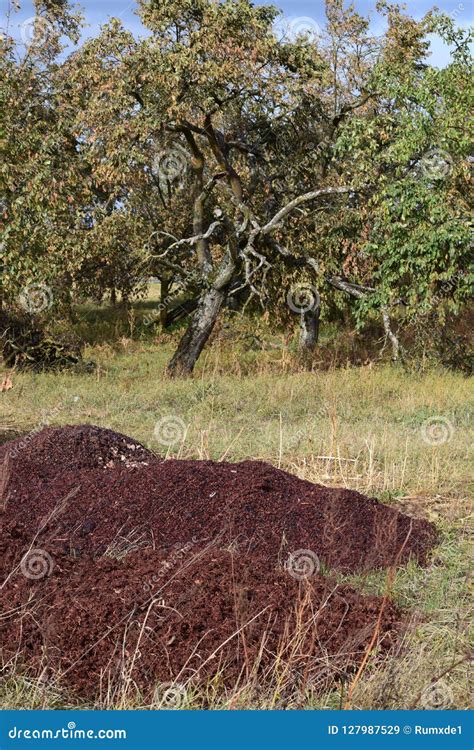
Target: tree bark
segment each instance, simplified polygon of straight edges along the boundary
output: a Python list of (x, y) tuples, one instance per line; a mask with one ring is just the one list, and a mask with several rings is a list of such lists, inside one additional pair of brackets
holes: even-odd
[(396, 363), (399, 359), (400, 353), (400, 345), (398, 339), (392, 329), (390, 317), (387, 310), (382, 308), (382, 314), (385, 332), (386, 336), (386, 340), (389, 340), (392, 348), (392, 361)]
[(300, 314), (300, 332), (299, 347), (301, 351), (306, 352), (314, 350), (318, 344), (320, 323), (320, 305), (318, 305), (308, 311)]
[(227, 296), (227, 289), (220, 289), (212, 288), (204, 291), (201, 295), (197, 309), (167, 368), (168, 374), (172, 376), (187, 376), (192, 374), (196, 363), (211, 334)]

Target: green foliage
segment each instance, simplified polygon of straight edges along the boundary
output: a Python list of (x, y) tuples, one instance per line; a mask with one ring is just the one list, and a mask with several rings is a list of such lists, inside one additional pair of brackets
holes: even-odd
[[(389, 24), (383, 38), (372, 37), (367, 20), (338, 0), (327, 1), (327, 26), (320, 34), (294, 37), (275, 32), (276, 9), (242, 0), (139, 0), (139, 13), (150, 35), (137, 39), (114, 18), (73, 53), (61, 58), (61, 37), (77, 38), (79, 19), (66, 3), (38, 3), (38, 13), (47, 21), (49, 33), (33, 41), (22, 60), (8, 35), (0, 42), (1, 104), (5, 114), (2, 137), (1, 194), (4, 302), (13, 304), (27, 284), (47, 281), (57, 310), (84, 296), (100, 299), (111, 289), (120, 290), (125, 298), (142, 293), (145, 276), (158, 275), (165, 289), (184, 286), (192, 273), (193, 293), (224, 283), (230, 288), (244, 287), (243, 303), (254, 297), (284, 323), (292, 318), (285, 301), (290, 287), (302, 281), (318, 288), (324, 308), (347, 307), (348, 298), (330, 283), (334, 276), (364, 290), (352, 300), (360, 323), (384, 309), (410, 317), (435, 307), (456, 312), (473, 289), (468, 269), (470, 244), (469, 203), (470, 132), (467, 124), (473, 104), (468, 34), (447, 17), (431, 12), (419, 21), (406, 16), (399, 7), (382, 2), (377, 5)], [(452, 49), (451, 63), (440, 71), (427, 63), (430, 34), (438, 34)], [(261, 228), (294, 200), (315, 190), (345, 189), (345, 193), (302, 201), (265, 233)]]

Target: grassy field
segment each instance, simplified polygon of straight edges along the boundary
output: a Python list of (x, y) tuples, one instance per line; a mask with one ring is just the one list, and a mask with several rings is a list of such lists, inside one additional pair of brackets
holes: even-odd
[[(390, 366), (339, 369), (320, 372), (292, 371), (289, 353), (282, 349), (257, 357), (255, 352), (240, 353), (224, 341), (217, 341), (204, 356), (193, 379), (172, 381), (164, 378), (164, 366), (172, 350), (170, 341), (149, 344), (123, 337), (112, 343), (95, 343), (86, 354), (99, 364), (94, 374), (12, 374), (12, 389), (0, 394), (1, 429), (27, 432), (45, 424), (92, 423), (128, 434), (165, 456), (238, 460), (251, 457), (264, 460), (314, 482), (357, 489), (413, 514), (433, 520), (443, 532), (443, 540), (427, 570), (411, 565), (399, 571), (392, 588), (395, 599), (412, 611), (412, 620), (396, 658), (385, 664), (368, 664), (351, 700), (354, 708), (468, 707), (473, 688), (468, 653), (469, 641), (472, 552), (469, 541), (469, 518), (472, 508), (472, 380), (441, 370), (418, 375)], [(0, 707), (69, 706), (68, 699), (19, 675), (0, 684)], [(208, 688), (205, 700), (215, 707), (274, 707), (278, 705), (279, 685), (263, 692), (257, 685), (236, 696)], [(323, 696), (306, 695), (303, 706), (339, 708), (344, 697), (333, 691)], [(365, 591), (384, 592), (387, 576), (375, 573), (356, 582)], [(190, 701), (197, 708), (205, 697), (196, 694)]]

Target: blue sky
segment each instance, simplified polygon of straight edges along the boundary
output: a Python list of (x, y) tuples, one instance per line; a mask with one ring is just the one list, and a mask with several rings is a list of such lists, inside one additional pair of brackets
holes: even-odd
[[(86, 20), (89, 26), (84, 35), (90, 35), (96, 33), (101, 24), (113, 16), (119, 17), (127, 28), (139, 34), (141, 29), (139, 20), (134, 12), (136, 5), (133, 0), (80, 0), (78, 3), (83, 9)], [(301, 18), (303, 25), (310, 19), (321, 26), (324, 22), (324, 3), (320, 0), (274, 0), (274, 4), (284, 12), (287, 19), (298, 24)], [(436, 4), (440, 10), (452, 16), (460, 26), (467, 26), (473, 23), (473, 0), (438, 0)], [(20, 0), (21, 6), (20, 12), (13, 14), (10, 32), (15, 37), (20, 38), (20, 27), (22, 22), (34, 15), (33, 0)], [(371, 12), (373, 30), (381, 31), (380, 19), (374, 9), (376, 0), (354, 0), (358, 10), (363, 13)], [(409, 12), (416, 17), (420, 17), (435, 4), (434, 0), (407, 0), (406, 4)], [(432, 45), (432, 63), (441, 66), (448, 61), (448, 51), (437, 39)], [(8, 5), (8, 0), (0, 0), (1, 14), (4, 18)], [(0, 26), (4, 25), (3, 17)]]

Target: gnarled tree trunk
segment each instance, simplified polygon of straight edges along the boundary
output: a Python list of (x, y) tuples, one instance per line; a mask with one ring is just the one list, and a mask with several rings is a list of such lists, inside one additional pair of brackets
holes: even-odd
[(200, 298), (198, 306), (187, 329), (178, 346), (167, 368), (167, 372), (172, 376), (185, 376), (191, 374), (199, 357), (211, 334), (227, 296), (227, 290), (213, 288), (204, 290)]

